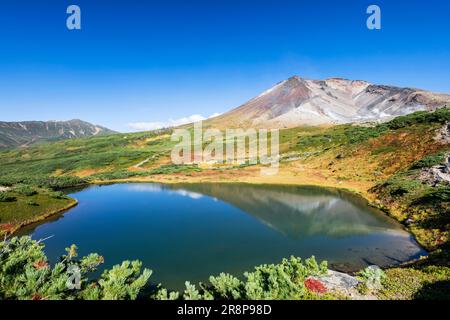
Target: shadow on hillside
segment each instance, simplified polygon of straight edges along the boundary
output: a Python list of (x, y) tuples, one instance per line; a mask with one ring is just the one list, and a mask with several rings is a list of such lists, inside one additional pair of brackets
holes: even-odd
[(442, 281), (438, 281), (433, 283), (426, 284), (418, 291), (414, 297), (414, 299), (421, 300), (450, 300), (450, 280), (446, 280)]

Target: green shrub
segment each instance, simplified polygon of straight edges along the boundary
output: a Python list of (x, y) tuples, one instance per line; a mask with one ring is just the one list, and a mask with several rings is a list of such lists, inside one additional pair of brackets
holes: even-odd
[(57, 192), (52, 192), (50, 193), (50, 197), (56, 199), (66, 199), (67, 197), (64, 193), (60, 191), (55, 191)]
[(2, 176), (4, 177), (0, 177), (0, 186), (3, 186), (10, 187), (17, 183), (18, 183), (19, 179), (17, 178)]
[(319, 266), (314, 258), (306, 259), (304, 264), (299, 258), (292, 257), (289, 259), (283, 259), (282, 263), (277, 265), (264, 265), (256, 267), (254, 272), (244, 274), (247, 279), (245, 286), (245, 298), (252, 300), (265, 300), (270, 299), (283, 300), (302, 299), (311, 295), (304, 285), (304, 280), (310, 276), (318, 276), (326, 274), (328, 265), (324, 262)]
[(354, 126), (348, 127), (350, 128), (345, 131), (346, 138), (348, 139), (349, 143), (354, 144), (362, 142), (368, 140), (372, 138), (375, 138), (380, 136), (387, 131), (387, 126), (382, 124), (374, 127), (364, 127)]
[(195, 172), (199, 172), (203, 171), (196, 165), (177, 165), (172, 164), (168, 165), (162, 165), (161, 167), (154, 169), (150, 171), (150, 174), (172, 174), (185, 172), (186, 173)]
[(363, 270), (358, 273), (358, 277), (363, 280), (366, 287), (370, 289), (380, 289), (381, 287), (382, 281), (386, 280), (386, 275), (384, 271), (378, 267), (376, 266), (369, 266)]
[(88, 177), (90, 181), (97, 180), (105, 181), (126, 179), (134, 177), (147, 176), (161, 174), (172, 174), (184, 172), (187, 173), (198, 172), (202, 170), (195, 165), (175, 165), (172, 164), (168, 165), (163, 165), (160, 167), (155, 169), (142, 171), (133, 171), (123, 170), (108, 172), (94, 174)]
[(17, 185), (19, 186), (15, 186), (13, 190), (18, 193), (25, 196), (32, 196), (37, 194), (38, 193), (35, 189), (30, 186), (26, 185)]
[(89, 181), (95, 180), (99, 180), (103, 181), (114, 180), (127, 179), (133, 177), (146, 175), (150, 174), (145, 171), (132, 171), (120, 170), (122, 171), (117, 171), (100, 173), (89, 176)]
[(0, 179), (0, 185), (11, 186), (19, 184), (31, 186), (35, 186), (53, 189), (55, 190), (79, 186), (87, 184), (87, 180), (78, 177), (72, 176), (65, 176), (57, 177), (49, 176), (45, 176), (22, 177), (18, 175), (11, 177), (5, 177)]
[(419, 199), (416, 200), (415, 203), (421, 203), (428, 202), (432, 203), (439, 202), (437, 203), (444, 202), (449, 202), (450, 200), (450, 185), (446, 185), (446, 186), (439, 187), (434, 189), (433, 191), (429, 192)]
[[(91, 276), (103, 262), (103, 258), (97, 254), (90, 254), (78, 260), (77, 247), (73, 245), (66, 249), (66, 253), (52, 268), (43, 250), (45, 245), (40, 241), (36, 241), (28, 237), (15, 237), (7, 241), (0, 242), (0, 300), (9, 299), (24, 299), (45, 300), (64, 299), (109, 300), (136, 299), (147, 284), (152, 272), (148, 269), (144, 269), (141, 274), (142, 263), (138, 261), (126, 261), (103, 272), (99, 279)], [(299, 258), (284, 259), (280, 264), (260, 265), (252, 272), (245, 273), (246, 280), (242, 281), (230, 275), (223, 273), (215, 277), (210, 277), (209, 283), (205, 285), (201, 283), (197, 286), (188, 282), (185, 283), (186, 288), (181, 296), (178, 292), (169, 292), (160, 285), (151, 294), (152, 299), (165, 300), (175, 300), (181, 297), (186, 300), (217, 299), (235, 300), (240, 299), (302, 299), (317, 298), (305, 288), (304, 282), (308, 277), (324, 275), (327, 271), (327, 266), (325, 262), (318, 264), (313, 257), (302, 262)]]
[(16, 200), (17, 199), (8, 192), (0, 192), (0, 202), (12, 202)]
[(33, 206), (38, 206), (40, 205), (36, 202), (32, 200), (30, 200), (26, 202), (28, 204), (26, 205)]
[[(253, 272), (244, 272), (245, 282), (231, 275), (223, 273), (216, 277), (210, 276), (208, 284), (200, 283), (198, 287), (188, 282), (185, 283), (185, 289), (182, 296), (184, 300), (209, 300), (213, 299), (226, 300), (261, 300), (272, 299), (281, 300), (306, 299), (319, 298), (305, 288), (304, 282), (308, 277), (325, 275), (327, 271), (327, 262), (322, 262), (319, 266), (313, 256), (303, 262), (300, 258), (291, 257), (290, 259), (283, 259), (280, 264), (273, 264), (257, 266)], [(154, 297), (158, 299), (166, 300), (172, 298), (178, 297), (179, 293), (173, 292), (168, 295), (167, 290), (160, 288)]]
[(151, 295), (151, 298), (155, 300), (178, 300), (180, 296), (179, 297), (179, 292), (171, 291), (173, 292), (168, 292), (168, 290), (158, 285), (155, 292)]
[[(432, 112), (427, 112), (423, 111), (404, 116), (398, 117), (388, 122), (371, 126), (342, 125), (331, 128), (325, 133), (301, 137), (296, 145), (302, 149), (315, 148), (321, 148), (322, 150), (326, 150), (330, 148), (343, 145), (360, 143), (368, 140), (372, 138), (376, 138), (384, 134), (390, 130), (396, 130), (409, 127), (409, 126), (423, 124), (443, 124), (450, 121), (450, 110), (446, 108), (442, 108)], [(383, 150), (379, 150), (381, 153)]]
[(30, 184), (38, 185), (55, 190), (84, 185), (88, 182), (86, 180), (78, 177), (72, 176), (63, 176), (61, 177), (43, 177), (29, 180), (31, 183)]
[(144, 269), (141, 275), (141, 269), (142, 263), (139, 261), (124, 261), (122, 264), (113, 266), (112, 270), (105, 270), (99, 280), (95, 282), (95, 286), (91, 285), (81, 292), (80, 297), (84, 299), (93, 300), (133, 300), (137, 298), (140, 291), (146, 284), (152, 273), (152, 271), (148, 269)]
[(242, 281), (231, 275), (223, 273), (219, 274), (221, 275), (215, 277), (213, 276), (209, 277), (210, 286), (209, 291), (211, 295), (216, 299), (236, 300), (245, 297), (244, 289), (244, 285)]
[(73, 245), (66, 249), (67, 253), (61, 257), (60, 261), (51, 267), (43, 251), (45, 245), (41, 242), (33, 240), (29, 237), (15, 238), (8, 241), (0, 242), (0, 300), (10, 299), (43, 300), (76, 299), (105, 300), (124, 299), (122, 300), (135, 299), (139, 292), (147, 282), (151, 274), (151, 270), (145, 269), (140, 273), (141, 263), (137, 261), (130, 262), (126, 261), (119, 265), (114, 266), (111, 270), (106, 270), (98, 280), (88, 276), (96, 270), (99, 265), (103, 263), (103, 257), (96, 254), (91, 254), (78, 260), (77, 247)]
[(444, 163), (447, 152), (440, 152), (440, 153), (432, 155), (427, 156), (416, 162), (411, 166), (411, 169), (415, 169), (430, 168), (437, 165)]
[(403, 116), (398, 117), (390, 121), (386, 124), (388, 128), (394, 130), (407, 127), (412, 125), (419, 124), (433, 124), (431, 123), (444, 124), (450, 121), (450, 109), (446, 108), (442, 108), (432, 112), (420, 111), (409, 115)]
[(424, 268), (397, 268), (385, 270), (387, 275), (382, 282), (382, 288), (378, 294), (379, 298), (383, 299), (404, 300), (408, 300), (412, 299), (417, 300), (446, 300), (450, 299), (450, 268), (442, 266), (431, 265)]

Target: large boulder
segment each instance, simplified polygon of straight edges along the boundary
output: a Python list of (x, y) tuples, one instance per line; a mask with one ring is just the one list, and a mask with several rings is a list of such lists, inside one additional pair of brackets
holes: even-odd
[(359, 285), (362, 281), (350, 275), (332, 270), (328, 270), (328, 274), (317, 279), (325, 285), (325, 286), (329, 292), (333, 292), (343, 294), (351, 299), (360, 300), (376, 300), (377, 298), (372, 295), (365, 295), (360, 293), (358, 289)]

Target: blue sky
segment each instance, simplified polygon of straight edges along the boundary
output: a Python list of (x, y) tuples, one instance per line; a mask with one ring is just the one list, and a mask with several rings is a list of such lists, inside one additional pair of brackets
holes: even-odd
[[(39, 1), (1, 0), (0, 8), (0, 121), (36, 120), (63, 120), (78, 118), (122, 131), (134, 130), (128, 123), (145, 122), (164, 122), (194, 115), (208, 116), (226, 111), (243, 103), (278, 82), (294, 75), (315, 79), (338, 77), (367, 80), (375, 83), (415, 87), (450, 93), (450, 2), (440, 0), (374, 0), (316, 1), (212, 0), (157, 1), (117, 0), (49, 0)], [(366, 28), (366, 8), (372, 3), (382, 8), (382, 31), (371, 31)], [(82, 13), (82, 30), (70, 31), (66, 28), (66, 7), (71, 4), (79, 5)]]

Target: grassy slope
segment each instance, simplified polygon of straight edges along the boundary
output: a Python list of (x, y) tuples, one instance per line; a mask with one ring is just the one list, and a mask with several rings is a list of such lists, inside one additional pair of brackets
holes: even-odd
[(21, 226), (39, 221), (49, 216), (67, 209), (77, 204), (74, 199), (59, 195), (60, 194), (45, 188), (33, 188), (36, 194), (26, 195), (16, 191), (13, 189), (7, 192), (8, 196), (12, 199), (9, 201), (0, 202), (0, 234), (12, 232), (16, 230)]
[(54, 176), (79, 174), (86, 175), (97, 172), (112, 170), (124, 169), (159, 153), (161, 149), (169, 149), (165, 144), (171, 145), (163, 134), (163, 143), (153, 143), (157, 137), (157, 133), (140, 133), (136, 134), (121, 134), (89, 138), (66, 140), (50, 144), (43, 144), (19, 150), (15, 149), (0, 153), (0, 176), (4, 178), (12, 178), (23, 177), (28, 175), (41, 176), (54, 175)]
[[(409, 289), (399, 288), (407, 293), (397, 296), (391, 293), (396, 290), (387, 290), (383, 293), (382, 298), (407, 298), (419, 295), (419, 288), (448, 280), (448, 264), (448, 204), (448, 186), (433, 187), (417, 182), (417, 175), (421, 168), (413, 168), (416, 162), (450, 150), (450, 146), (435, 141), (436, 133), (450, 117), (449, 109), (443, 109), (433, 114), (420, 113), (398, 118), (391, 122), (373, 127), (362, 127), (347, 125), (332, 127), (302, 127), (280, 131), (282, 160), (279, 174), (271, 177), (261, 176), (258, 166), (236, 166), (205, 168), (189, 166), (177, 167), (170, 164), (169, 154), (174, 143), (170, 141), (170, 132), (123, 134), (83, 139), (68, 140), (50, 144), (44, 144), (21, 150), (11, 150), (0, 153), (0, 185), (20, 181), (49, 187), (41, 180), (48, 176), (62, 177), (77, 176), (91, 182), (110, 180), (119, 181), (124, 180), (174, 182), (235, 181), (258, 183), (309, 184), (346, 188), (361, 194), (402, 222), (411, 221), (409, 228), (424, 247), (435, 252), (429, 262), (416, 265), (413, 268), (390, 269), (386, 286), (394, 288), (406, 285)], [(42, 207), (34, 211), (37, 217), (44, 211)], [(150, 160), (137, 169), (135, 165), (148, 159)], [(18, 208), (11, 204), (10, 209), (17, 213)], [(439, 266), (438, 272), (429, 265)], [(37, 179), (27, 181), (31, 175)]]

